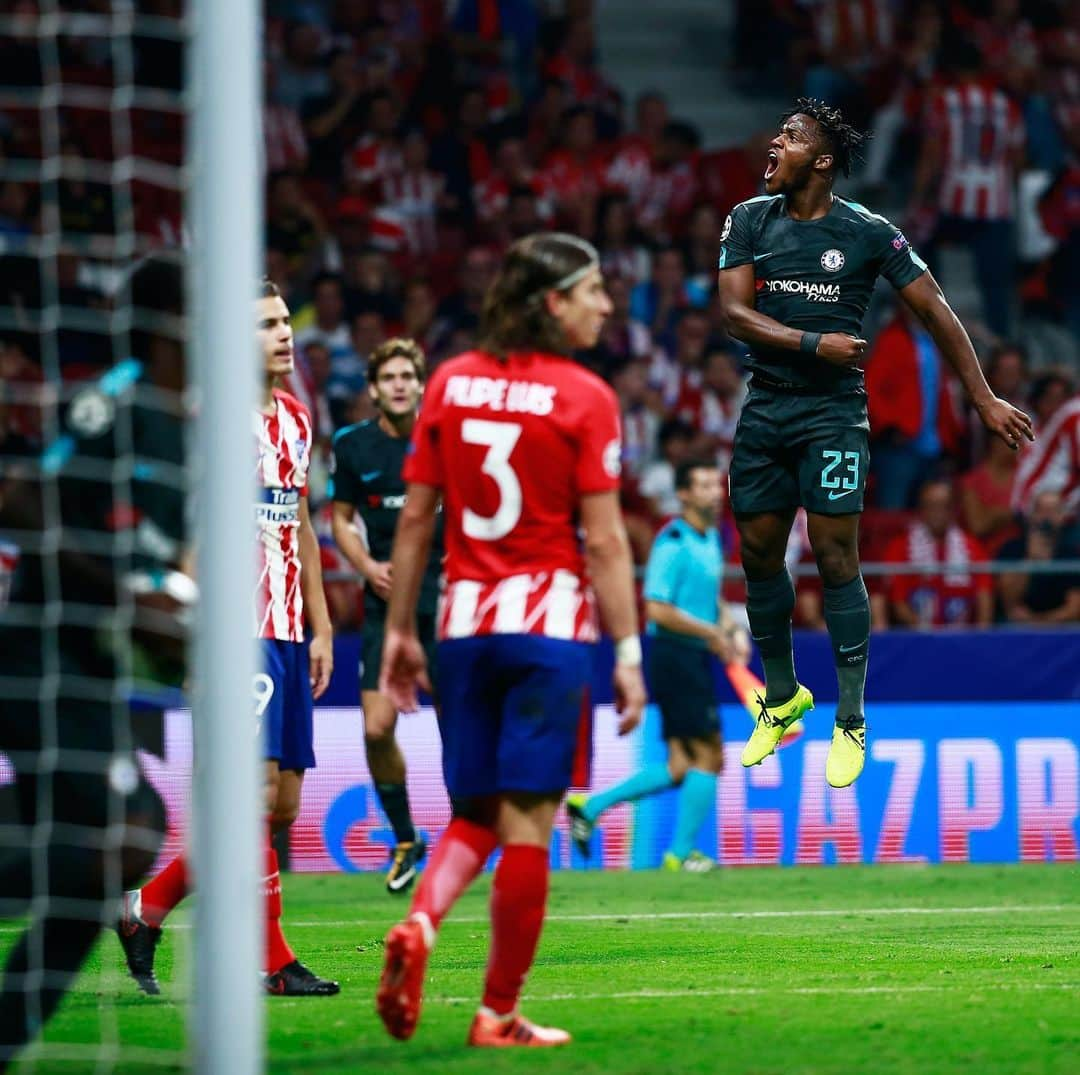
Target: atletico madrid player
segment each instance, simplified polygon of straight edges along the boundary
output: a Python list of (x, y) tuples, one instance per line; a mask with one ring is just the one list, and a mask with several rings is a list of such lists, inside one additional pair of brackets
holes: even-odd
[(393, 549), (391, 590), (380, 687), (403, 710), (416, 709), (416, 683), (427, 681), (425, 654), (416, 626), (416, 608), (440, 499), (445, 517), (444, 593), (437, 628), (444, 775), (454, 814), (419, 882), (407, 919), (390, 930), (376, 1006), (390, 1034), (410, 1038), (419, 1018), (425, 967), (441, 922), (496, 848), (502, 848), (491, 901), (492, 940), (483, 996), (469, 1033), (469, 1044), (482, 1047), (555, 1046), (571, 1040), (565, 1031), (535, 1025), (518, 1012), (518, 998), (537, 946), (545, 914), (551, 830), (556, 810), (571, 780), (598, 630), (597, 606), (608, 631), (617, 639), (614, 684), (622, 734), (638, 725), (645, 700), (629, 547), (618, 504), (621, 445), (618, 406), (611, 388), (568, 356), (573, 349), (593, 347), (611, 307), (592, 245), (570, 235), (540, 232), (513, 244), (484, 302), (479, 348), (441, 364), (429, 383), (404, 470), (408, 490)]
[[(264, 384), (261, 405), (252, 415), (256, 480), (261, 492), (255, 510), (258, 537), (255, 634), (260, 640), (264, 666), (254, 682), (255, 714), (264, 732), (266, 760), (266, 800), (270, 830), (286, 829), (297, 817), (304, 772), (315, 765), (312, 722), (313, 701), (327, 689), (332, 671), (331, 626), (323, 590), (319, 552), (307, 505), (307, 478), (312, 440), (311, 415), (294, 397), (275, 388), (276, 379), (293, 371), (293, 338), (289, 310), (276, 285), (266, 279), (256, 303), (257, 336), (264, 361)], [(144, 993), (160, 993), (153, 964), (165, 917), (190, 891), (186, 858), (178, 856), (140, 890), (127, 893), (117, 929), (131, 975)], [(282, 900), (277, 857), (267, 832), (263, 888), (266, 905), (265, 990), (272, 995), (307, 996), (337, 994), (339, 983), (318, 977), (296, 959), (281, 929)], [(310, 649), (304, 637), (305, 613), (312, 630)]]

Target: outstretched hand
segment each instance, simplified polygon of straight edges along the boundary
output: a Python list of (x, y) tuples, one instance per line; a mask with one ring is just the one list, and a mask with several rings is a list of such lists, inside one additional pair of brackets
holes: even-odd
[(988, 402), (977, 407), (980, 418), (987, 430), (999, 437), (1014, 451), (1019, 449), (1023, 439), (1034, 441), (1034, 434), (1030, 417), (1025, 413), (1007, 402), (995, 396)]

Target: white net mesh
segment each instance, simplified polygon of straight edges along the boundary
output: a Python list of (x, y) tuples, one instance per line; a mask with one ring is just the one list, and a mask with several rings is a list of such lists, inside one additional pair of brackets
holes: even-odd
[[(183, 674), (184, 609), (169, 587), (184, 557), (187, 481), (182, 258), (178, 252), (184, 187), (185, 54), (189, 29), (181, 0), (16, 0), (0, 5), (0, 596), (0, 746), (6, 757), (0, 825), (0, 906), (6, 918), (0, 943), (8, 967), (0, 1000), (0, 1056), (14, 1055), (28, 1038), (27, 1069), (52, 1070), (56, 1060), (81, 1061), (94, 1070), (182, 1061), (182, 1028), (124, 1003), (133, 990), (115, 937), (98, 933), (115, 925), (119, 896), (152, 866), (163, 825), (159, 800), (138, 769), (137, 749), (160, 750), (162, 707), (175, 702)], [(70, 1001), (50, 1019), (65, 990)]]

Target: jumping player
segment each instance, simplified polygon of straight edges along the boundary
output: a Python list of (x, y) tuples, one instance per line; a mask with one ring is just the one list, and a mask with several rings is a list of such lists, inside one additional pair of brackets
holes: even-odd
[(869, 600), (859, 569), (857, 538), (869, 459), (867, 406), (861, 362), (867, 343), (858, 335), (877, 276), (884, 276), (923, 324), (963, 384), (986, 428), (1015, 449), (1032, 434), (1029, 417), (991, 393), (967, 334), (934, 279), (902, 233), (882, 217), (832, 192), (837, 171), (848, 175), (850, 161), (865, 137), (845, 123), (839, 111), (813, 99), (799, 99), (770, 145), (764, 178), (767, 194), (736, 205), (723, 228), (718, 284), (729, 333), (750, 345), (752, 380), (735, 439), (729, 482), (747, 580), (749, 621), (765, 665), (766, 689), (756, 726), (741, 758), (744, 766), (756, 765), (774, 751), (786, 728), (814, 706), (812, 696), (795, 678), (790, 622), (796, 595), (783, 556), (797, 506), (807, 508), (810, 540), (824, 585), (825, 616), (839, 681), (839, 700), (825, 777), (836, 788), (853, 783), (865, 760), (864, 692), (870, 625)]
[[(404, 502), (405, 487), (401, 472), (423, 389), (425, 362), (422, 350), (412, 339), (392, 338), (375, 349), (368, 362), (368, 390), (380, 416), (340, 430), (333, 440), (332, 488), (334, 540), (348, 561), (365, 579), (361, 692), (367, 762), (382, 809), (394, 831), (395, 845), (385, 883), (392, 894), (409, 890), (427, 850), (410, 817), (405, 761), (395, 737), (397, 711), (389, 698), (378, 689), (387, 604), (391, 583), (390, 557), (395, 526)], [(419, 630), (432, 668), (434, 653), (434, 627), (442, 554), (441, 528), (437, 528), (420, 593), (418, 609)], [(358, 533), (353, 521), (359, 511), (367, 540)]]
[(390, 930), (376, 1007), (391, 1035), (410, 1038), (419, 1018), (425, 969), (440, 923), (497, 846), (502, 848), (491, 898), (492, 938), (483, 999), (469, 1031), (469, 1044), (482, 1047), (555, 1046), (571, 1040), (565, 1031), (534, 1025), (517, 1011), (518, 997), (536, 950), (545, 914), (550, 836), (555, 813), (571, 779), (598, 628), (596, 607), (616, 641), (615, 692), (623, 735), (638, 724), (645, 700), (629, 548), (618, 505), (621, 442), (617, 401), (608, 385), (566, 356), (574, 349), (592, 347), (611, 308), (592, 245), (569, 235), (541, 232), (513, 244), (484, 302), (479, 349), (447, 361), (432, 375), (404, 471), (408, 490), (392, 552), (393, 577), (380, 687), (402, 711), (416, 708), (416, 682), (427, 682), (425, 654), (416, 626), (416, 608), (440, 498), (444, 509), (447, 553), (438, 652), (444, 775), (454, 815), (417, 887), (408, 918)]
[[(255, 714), (265, 731), (267, 812), (270, 832), (287, 828), (297, 818), (304, 772), (314, 766), (312, 717), (313, 701), (327, 689), (333, 666), (331, 627), (323, 589), (319, 552), (307, 505), (307, 477), (312, 439), (310, 415), (295, 398), (275, 388), (276, 379), (293, 371), (293, 342), (289, 311), (276, 285), (266, 280), (256, 303), (257, 337), (264, 358), (264, 381), (261, 405), (252, 415), (256, 446), (256, 476), (262, 495), (256, 506), (259, 574), (256, 593), (256, 633), (261, 642), (264, 670), (254, 678)], [(179, 855), (142, 889), (127, 893), (117, 930), (131, 975), (144, 993), (160, 993), (153, 964), (165, 917), (189, 892), (187, 859)], [(265, 853), (266, 946), (263, 985), (269, 994), (295, 996), (334, 995), (339, 983), (318, 977), (296, 959), (281, 929), (282, 900), (277, 857), (267, 833)], [(304, 637), (305, 612), (313, 631), (309, 649)]]

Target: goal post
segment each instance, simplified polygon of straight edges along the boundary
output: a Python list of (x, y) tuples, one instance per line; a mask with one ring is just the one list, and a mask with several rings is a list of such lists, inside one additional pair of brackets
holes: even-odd
[(198, 461), (196, 537), (201, 598), (195, 646), (193, 710), (195, 739), (192, 846), (197, 887), (192, 1044), (194, 1068), (205, 1075), (253, 1075), (262, 1070), (263, 1026), (259, 974), (264, 912), (258, 893), (261, 819), (260, 757), (252, 712), (252, 680), (256, 667), (252, 604), (255, 582), (251, 413), (257, 390), (253, 313), (256, 283), (261, 273), (262, 198), (261, 165), (261, 17), (259, 0), (192, 0), (192, 130), (187, 160), (192, 172), (190, 219), (193, 247), (191, 293), (194, 305), (196, 370), (200, 394), (196, 456)]

